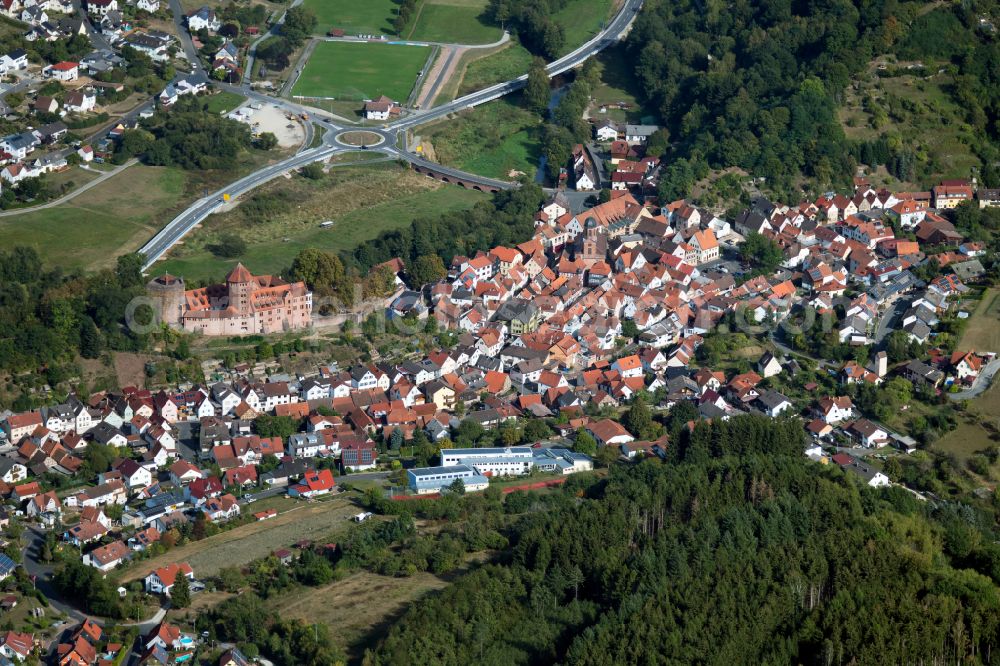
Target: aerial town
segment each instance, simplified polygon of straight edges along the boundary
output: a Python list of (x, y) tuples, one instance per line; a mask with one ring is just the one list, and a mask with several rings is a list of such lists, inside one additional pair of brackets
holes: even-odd
[(1000, 144), (996, 143), (997, 6), (910, 2), (836, 9), (733, 4), (726, 13), (684, 0), (296, 0), (0, 0), (0, 666), (45, 663), (59, 666), (638, 663), (989, 663), (1000, 628), (1000, 244)]

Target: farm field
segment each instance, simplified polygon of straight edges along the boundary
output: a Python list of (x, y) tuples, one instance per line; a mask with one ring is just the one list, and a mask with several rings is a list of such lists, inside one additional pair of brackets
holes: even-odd
[[(289, 180), (279, 179), (263, 187), (232, 211), (210, 217), (163, 261), (156, 266), (189, 280), (221, 278), (238, 259), (260, 273), (285, 271), (301, 248), (313, 247), (337, 252), (348, 251), (385, 231), (405, 227), (415, 218), (433, 216), (445, 211), (466, 209), (487, 198), (486, 194), (439, 182), (390, 163), (337, 167), (317, 182), (298, 176)], [(221, 259), (213, 255), (210, 248), (224, 233), (238, 233), (248, 242), (247, 251), (238, 258)], [(258, 221), (248, 209), (266, 200), (277, 202), (278, 210)], [(320, 228), (319, 223), (334, 220), (332, 228)], [(263, 198), (244, 208), (255, 196)], [(295, 200), (295, 206), (281, 203)]]
[(304, 6), (313, 11), (318, 19), (316, 34), (325, 35), (333, 28), (343, 29), (348, 35), (367, 34), (377, 34), (395, 35), (392, 24), (398, 5), (394, 0), (304, 0)]
[(985, 290), (976, 310), (969, 319), (957, 349), (962, 350), (970, 350), (1000, 352), (1000, 290), (994, 288)]
[[(357, 507), (346, 498), (336, 498), (330, 501), (307, 503), (265, 521), (249, 523), (199, 541), (187, 543), (159, 556), (139, 562), (121, 575), (120, 581), (124, 583), (144, 577), (149, 571), (168, 564), (186, 561), (192, 566), (197, 577), (214, 576), (222, 567), (239, 566), (268, 555), (277, 548), (288, 546), (301, 539), (321, 539), (351, 524), (348, 518), (358, 512)], [(245, 510), (249, 513), (257, 511), (255, 503)]]
[(294, 96), (359, 100), (376, 98), (384, 94), (401, 103), (405, 103), (416, 81), (418, 74), (426, 65), (432, 49), (428, 47), (394, 45), (377, 43), (320, 42), (311, 55), (302, 74), (293, 87), (292, 92)]
[(459, 114), (456, 118), (439, 122), (421, 129), (421, 138), (432, 143), (434, 155), (440, 163), (489, 177), (508, 179), (520, 172), (532, 179), (536, 174), (540, 150), (540, 118), (507, 99), (500, 99)]
[(465, 44), (485, 44), (497, 41), (503, 34), (499, 26), (489, 23), (485, 17), (487, 2), (483, 0), (425, 0), (419, 8), (417, 18), (407, 35), (409, 39), (435, 42)]

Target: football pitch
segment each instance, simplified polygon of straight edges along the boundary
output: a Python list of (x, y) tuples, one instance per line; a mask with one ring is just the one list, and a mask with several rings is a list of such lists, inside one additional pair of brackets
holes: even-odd
[(431, 51), (431, 47), (375, 43), (323, 42), (317, 44), (302, 73), (292, 89), (292, 96), (353, 100), (374, 99), (383, 94), (402, 104), (406, 102), (419, 74), (426, 64)]

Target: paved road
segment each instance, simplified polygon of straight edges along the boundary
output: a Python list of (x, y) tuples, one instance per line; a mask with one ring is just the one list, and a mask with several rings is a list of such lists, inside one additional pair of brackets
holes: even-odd
[(72, 0), (72, 5), (77, 16), (81, 17), (86, 31), (93, 47), (99, 50), (113, 50), (111, 45), (99, 30), (93, 25), (88, 14), (82, 6), (82, 0)]
[(61, 197), (40, 205), (9, 210), (0, 212), (0, 217), (13, 216), (35, 211), (46, 209), (63, 204), (112, 177), (120, 173), (134, 164), (138, 163), (138, 159), (132, 159), (110, 171), (102, 173), (99, 177), (91, 181)]
[(200, 58), (185, 25), (185, 21), (186, 15), (180, 0), (169, 0), (169, 3), (175, 26), (176, 32), (180, 39), (181, 45), (186, 58), (191, 63), (192, 69), (192, 73), (198, 73), (205, 74)]
[[(324, 160), (335, 154), (350, 149), (337, 142), (336, 135), (346, 129), (355, 129), (312, 114), (312, 121), (326, 128), (322, 146), (303, 150), (292, 157), (248, 175), (208, 197), (199, 200), (169, 223), (139, 250), (147, 257), (144, 269), (148, 268), (199, 223), (223, 204), (222, 196), (227, 193), (232, 197), (241, 195), (287, 172), (313, 162)], [(373, 149), (464, 181), (494, 187), (511, 188), (513, 184), (467, 173), (430, 162), (398, 148), (402, 133), (418, 125), (437, 119), (464, 108), (470, 108), (498, 98), (522, 87), (527, 79), (526, 74), (515, 79), (463, 97), (433, 109), (417, 111), (406, 117), (380, 127), (364, 128), (381, 136), (384, 141)], [(579, 48), (550, 64), (547, 69), (550, 75), (562, 73), (580, 64), (604, 48), (617, 42), (630, 26), (642, 4), (642, 0), (625, 0), (622, 8), (600, 33)], [(219, 85), (221, 89), (237, 92), (257, 102), (273, 104), (297, 115), (310, 112), (307, 108), (287, 100), (261, 95), (245, 84), (241, 86)], [(182, 25), (183, 13), (179, 0), (170, 0), (183, 47), (198, 72), (202, 70), (190, 36)]]
[(956, 401), (970, 399), (977, 397), (989, 388), (994, 377), (1000, 369), (1000, 358), (997, 358), (986, 365), (974, 381), (973, 385), (967, 389), (956, 393), (947, 393), (949, 398)]

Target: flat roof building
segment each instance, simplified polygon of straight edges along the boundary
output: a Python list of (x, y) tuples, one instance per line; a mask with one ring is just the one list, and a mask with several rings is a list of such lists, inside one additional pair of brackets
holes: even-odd
[(462, 480), (466, 491), (470, 492), (483, 490), (489, 486), (489, 479), (468, 466), (460, 465), (456, 465), (422, 468), (408, 470), (408, 485), (417, 495), (440, 493), (457, 480)]

